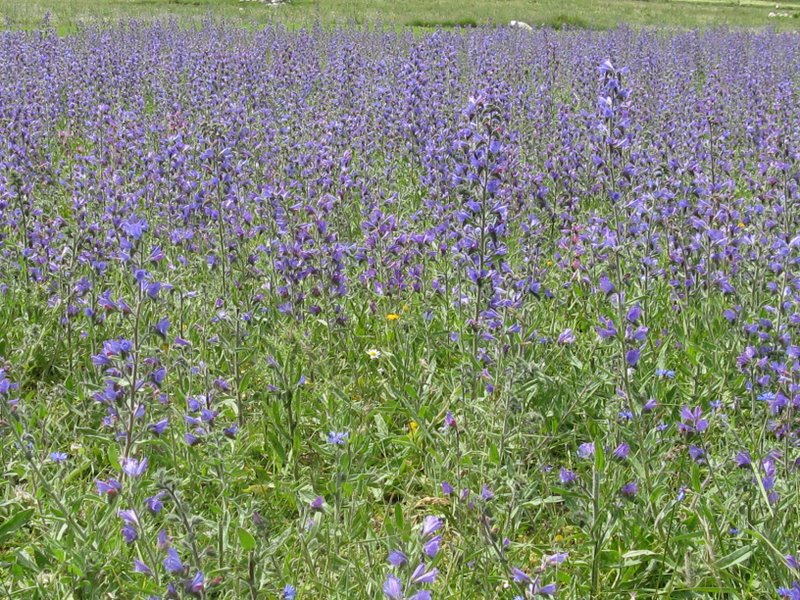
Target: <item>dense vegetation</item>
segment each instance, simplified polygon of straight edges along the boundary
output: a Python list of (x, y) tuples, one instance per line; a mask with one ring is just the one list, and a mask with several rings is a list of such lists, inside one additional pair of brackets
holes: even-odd
[(89, 28), (63, 39), (48, 31), (2, 33), (0, 49), (0, 595), (5, 598), (416, 598), (798, 598), (800, 375), (800, 191), (800, 37), (774, 33), (551, 32), (496, 29), (422, 35), (361, 30), (244, 30), (208, 21), (199, 31), (162, 23)]

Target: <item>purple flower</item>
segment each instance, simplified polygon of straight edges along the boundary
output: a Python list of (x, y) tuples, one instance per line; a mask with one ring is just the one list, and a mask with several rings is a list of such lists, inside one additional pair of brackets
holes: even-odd
[(563, 331), (557, 338), (557, 343), (560, 345), (568, 345), (573, 343), (577, 340), (572, 330), (568, 328)]
[(205, 588), (204, 575), (202, 571), (198, 571), (191, 580), (186, 581), (185, 586), (186, 591), (190, 594), (198, 596), (201, 595)]
[(780, 587), (777, 590), (778, 595), (782, 598), (789, 600), (800, 600), (800, 582), (794, 582), (791, 588)]
[(168, 318), (164, 317), (158, 321), (154, 327), (154, 331), (161, 337), (165, 339), (166, 338), (167, 332), (170, 326), (170, 322)]
[(638, 348), (634, 348), (627, 351), (625, 358), (627, 363), (630, 367), (634, 367), (638, 364), (640, 357), (641, 352)]
[(430, 558), (434, 558), (438, 554), (442, 540), (442, 535), (437, 535), (427, 541), (423, 545), (423, 550), (424, 554)]
[(595, 444), (592, 442), (585, 442), (578, 447), (577, 454), (580, 458), (587, 459), (593, 456), (595, 452)]
[(347, 441), (349, 437), (349, 432), (340, 432), (330, 431), (327, 438), (327, 443), (333, 445), (344, 445)]
[(559, 479), (562, 484), (566, 485), (571, 484), (577, 481), (578, 477), (576, 473), (568, 469), (562, 467), (559, 471)]
[(163, 366), (158, 368), (154, 369), (152, 373), (150, 374), (150, 378), (151, 382), (157, 386), (161, 386), (166, 376), (166, 370)]
[[(153, 300), (157, 299), (162, 289), (167, 290), (169, 287), (159, 282), (149, 282), (144, 286), (146, 295)], [(167, 326), (169, 325), (167, 322)]]
[(680, 410), (680, 414), (682, 422), (678, 427), (679, 432), (683, 434), (700, 433), (704, 432), (708, 427), (708, 421), (702, 417), (703, 411), (699, 406), (691, 409), (687, 406), (683, 406)]
[(283, 589), (281, 599), (284, 600), (295, 600), (296, 596), (296, 590), (294, 586), (290, 584), (286, 584)]
[(553, 583), (543, 586), (539, 586), (538, 581), (534, 586), (533, 591), (534, 595), (551, 596), (555, 594), (557, 590), (557, 585)]
[(383, 585), (383, 593), (391, 600), (403, 600), (403, 586), (401, 580), (395, 575), (390, 573), (385, 581)]
[(753, 459), (750, 458), (750, 452), (738, 452), (733, 460), (736, 462), (736, 466), (743, 470), (753, 464)]
[(613, 457), (620, 460), (624, 460), (628, 457), (630, 450), (629, 444), (623, 442), (617, 446), (613, 452)]
[(454, 489), (450, 483), (444, 480), (441, 484), (442, 493), (449, 496), (453, 494), (455, 490)]
[(148, 260), (153, 263), (157, 263), (161, 261), (167, 257), (160, 247), (156, 246), (153, 247), (149, 256)]
[(420, 563), (415, 569), (411, 575), (410, 580), (411, 584), (427, 584), (434, 583), (438, 574), (438, 569), (436, 568), (427, 571), (424, 563)]
[(566, 561), (569, 556), (568, 552), (561, 552), (563, 553), (558, 553), (544, 557), (544, 563), (548, 565), (557, 565), (561, 564)]
[(620, 494), (625, 497), (631, 498), (635, 496), (638, 492), (638, 484), (635, 480), (624, 485), (620, 490)]
[(618, 331), (613, 321), (604, 317), (600, 317), (601, 326), (594, 326), (598, 336), (602, 340), (607, 340), (614, 337), (618, 336)]
[(49, 456), (51, 460), (57, 463), (65, 463), (68, 459), (68, 453), (60, 452), (52, 452)]
[(123, 520), (124, 524), (122, 530), (123, 537), (126, 543), (131, 544), (138, 538), (138, 533), (137, 529), (139, 525), (138, 515), (132, 510), (128, 509), (118, 511), (118, 516)]
[(489, 501), (493, 499), (494, 498), (494, 494), (489, 487), (485, 484), (482, 484), (481, 496), (484, 501)]
[(122, 461), (122, 469), (124, 473), (130, 477), (139, 477), (146, 471), (148, 464), (147, 458), (145, 458), (140, 461), (134, 458), (124, 458)]
[(598, 287), (605, 295), (609, 295), (615, 291), (615, 286), (606, 275), (602, 275), (598, 282)]
[(688, 448), (688, 452), (693, 461), (698, 462), (698, 463), (703, 461), (705, 455), (705, 451), (701, 448), (695, 445), (690, 444)]
[(167, 555), (163, 562), (163, 565), (166, 570), (171, 573), (183, 573), (185, 568), (177, 552), (174, 548), (171, 547), (167, 549)]
[(130, 524), (125, 523), (121, 531), (124, 541), (128, 544), (132, 544), (138, 537), (138, 533), (136, 527)]
[(394, 550), (389, 553), (388, 557), (388, 561), (391, 565), (396, 567), (400, 567), (406, 564), (408, 559), (406, 555), (402, 551)]
[(149, 575), (153, 574), (152, 573), (151, 569), (144, 563), (138, 559), (134, 559), (133, 564), (133, 568), (134, 572)]
[(165, 418), (155, 423), (148, 425), (148, 430), (152, 432), (154, 435), (159, 436), (163, 434), (166, 430), (169, 423), (168, 419)]
[(441, 528), (443, 524), (443, 520), (438, 517), (431, 515), (427, 515), (424, 520), (422, 527), (421, 536), (425, 538), (431, 535)]
[(152, 496), (145, 498), (145, 503), (147, 507), (151, 512), (156, 513), (160, 512), (163, 508), (163, 504), (162, 499), (165, 493), (166, 492), (160, 491)]
[(638, 322), (641, 317), (642, 313), (641, 307), (637, 304), (630, 308), (626, 316), (626, 318), (630, 323), (635, 324)]
[(516, 567), (511, 566), (511, 573), (513, 581), (517, 583), (532, 583), (532, 578), (523, 571)]
[(658, 405), (656, 398), (652, 398), (647, 400), (645, 404), (643, 405), (642, 410), (644, 412), (652, 412)]
[(129, 236), (138, 241), (142, 236), (144, 232), (148, 230), (148, 224), (144, 219), (140, 219), (134, 216), (125, 221), (122, 222), (122, 230)]
[(97, 488), (98, 494), (113, 497), (117, 495), (122, 489), (121, 483), (114, 479), (110, 479), (107, 481), (99, 480), (95, 480), (95, 484)]
[(170, 547), (172, 540), (167, 531), (162, 528), (157, 535), (157, 548), (162, 551), (166, 550)]

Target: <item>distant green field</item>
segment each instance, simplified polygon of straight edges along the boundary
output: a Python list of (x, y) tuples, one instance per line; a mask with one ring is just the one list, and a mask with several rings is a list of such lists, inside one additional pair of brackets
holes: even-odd
[(521, 20), (535, 26), (586, 28), (609, 28), (625, 23), (637, 26), (661, 26), (686, 28), (716, 26), (739, 27), (772, 27), (778, 30), (800, 29), (800, 2), (779, 3), (757, 0), (728, 1), (722, 0), (570, 0), (491, 0), (467, 2), (460, 0), (408, 0), (404, 2), (393, 0), (296, 0), (276, 7), (252, 0), (0, 0), (0, 21), (7, 27), (33, 27), (40, 23), (45, 14), (50, 13), (52, 22), (62, 33), (73, 30), (82, 23), (98, 19), (174, 17), (184, 20), (198, 19), (209, 14), (230, 19), (243, 25), (258, 25), (273, 21), (295, 26), (308, 24), (318, 21), (324, 24), (379, 24), (430, 28), (440, 26), (472, 26)]

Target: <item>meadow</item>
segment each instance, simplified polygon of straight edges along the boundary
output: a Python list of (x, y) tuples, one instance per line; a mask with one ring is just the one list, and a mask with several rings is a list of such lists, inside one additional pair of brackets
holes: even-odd
[(722, 27), (741, 28), (770, 28), (783, 31), (800, 29), (800, 0), (609, 0), (485, 0), (481, 2), (466, 2), (455, 0), (277, 0), (279, 7), (260, 0), (0, 0), (0, 27), (37, 28), (45, 16), (60, 33), (73, 33), (85, 24), (105, 21), (113, 24), (120, 19), (175, 18), (186, 24), (196, 24), (208, 15), (242, 26), (253, 28), (279, 24), (292, 28), (312, 27), (317, 23), (327, 26), (369, 25), (384, 28), (411, 27), (419, 32), (458, 26), (468, 28), (486, 25), (504, 25), (513, 20), (525, 22), (535, 27), (545, 26), (557, 29), (607, 29), (622, 25), (668, 28)]
[(168, 20), (86, 24), (65, 38), (50, 27), (0, 32), (0, 582), (2, 598), (415, 599), (800, 598), (800, 234), (800, 36), (772, 31), (534, 30), (483, 28), (420, 32), (352, 27), (241, 27), (208, 15), (193, 29)]

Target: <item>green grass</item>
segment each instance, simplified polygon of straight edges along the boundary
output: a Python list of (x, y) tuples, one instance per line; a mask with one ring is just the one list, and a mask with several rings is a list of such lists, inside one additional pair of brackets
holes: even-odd
[[(250, 1), (222, 0), (0, 0), (0, 19), (8, 26), (29, 28), (37, 26), (48, 11), (54, 24), (62, 33), (73, 31), (83, 23), (102, 19), (172, 17), (187, 21), (199, 19), (208, 14), (229, 19), (240, 25), (262, 25), (269, 22), (280, 22), (292, 26), (302, 26), (318, 21), (326, 25), (367, 24), (399, 25), (425, 29), (437, 27), (471, 27), (490, 24), (504, 24), (512, 20), (521, 20), (535, 26), (545, 25), (557, 28), (610, 28), (624, 23), (636, 26), (661, 26), (687, 28), (715, 26), (740, 27), (772, 27), (779, 30), (800, 29), (800, 1), (782, 2), (779, 9), (774, 2), (763, 0), (745, 0), (738, 2), (718, 0), (611, 0), (604, 2), (593, 0), (490, 0), (482, 2), (465, 2), (457, 0), (409, 0), (405, 3), (388, 0), (296, 0), (284, 6), (274, 7)], [(789, 17), (769, 18), (770, 12), (788, 13)]]

